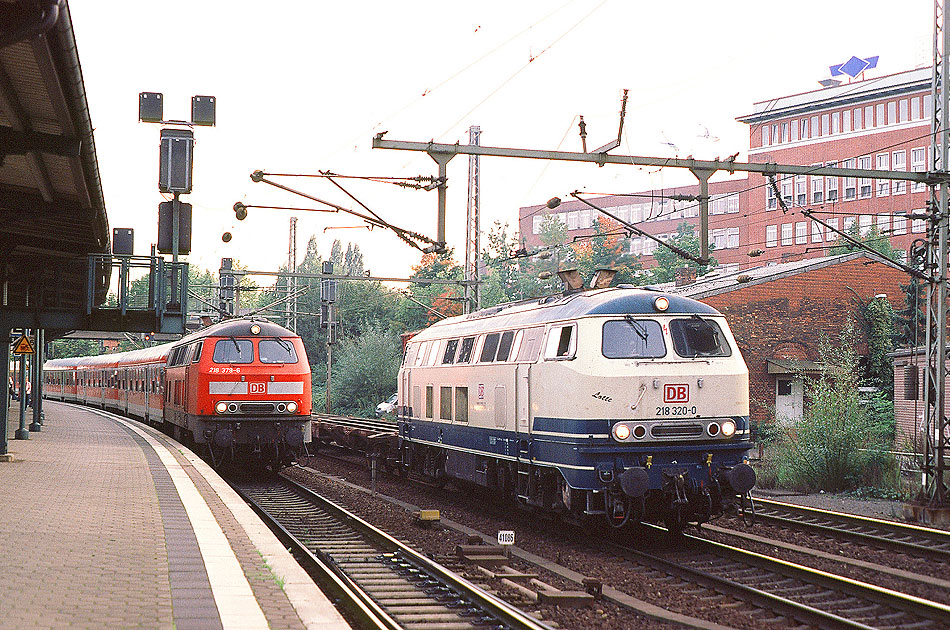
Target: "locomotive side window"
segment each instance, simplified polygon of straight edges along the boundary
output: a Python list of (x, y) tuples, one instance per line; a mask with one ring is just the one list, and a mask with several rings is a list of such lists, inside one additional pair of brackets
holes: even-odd
[(289, 342), (278, 338), (273, 339), (261, 339), (258, 346), (259, 359), (261, 363), (276, 364), (293, 364), (299, 362), (293, 345)]
[(666, 356), (666, 348), (660, 324), (656, 321), (635, 319), (629, 317), (624, 320), (618, 320), (608, 321), (604, 323), (602, 334), (602, 353), (604, 357), (613, 359), (646, 358), (654, 358)]
[(200, 358), (203, 346), (203, 341), (199, 341), (195, 343), (193, 355), (191, 360), (193, 364), (194, 363), (198, 362)]
[(500, 333), (491, 333), (486, 336), (480, 357), (480, 362), (491, 362), (495, 360), (496, 350), (497, 352), (500, 337)]
[(450, 364), (454, 362), (455, 356), (459, 341), (458, 339), (454, 339), (447, 342), (445, 351), (442, 360), (442, 364)]
[(468, 387), (457, 387), (455, 390), (455, 420), (458, 422), (468, 422)]
[(440, 419), (452, 421), (452, 387), (444, 387), (440, 387)]
[(731, 356), (732, 352), (718, 324), (714, 321), (694, 315), (691, 319), (675, 319), (670, 322), (670, 332), (672, 337), (674, 349), (678, 355), (689, 358), (696, 357), (722, 357)]
[(455, 362), (458, 363), (467, 363), (470, 361), (475, 342), (476, 337), (468, 337), (463, 339)]
[(425, 417), (429, 419), (433, 419), (434, 398), (433, 385), (427, 385), (426, 388), (425, 411)]
[(495, 360), (501, 362), (507, 361), (510, 355), (515, 334), (514, 331), (507, 331), (502, 334), (498, 347), (497, 354)]
[(575, 358), (576, 350), (576, 325), (570, 324), (562, 326), (554, 326), (550, 330), (544, 356), (546, 360), (563, 360)]
[(521, 346), (517, 356), (517, 361), (522, 362), (526, 361), (533, 362), (537, 360), (540, 354), (541, 341), (544, 331), (544, 327), (534, 327), (523, 331)]
[(253, 345), (250, 340), (241, 340), (231, 338), (218, 340), (215, 344), (212, 360), (215, 363), (246, 364), (252, 363), (254, 358)]

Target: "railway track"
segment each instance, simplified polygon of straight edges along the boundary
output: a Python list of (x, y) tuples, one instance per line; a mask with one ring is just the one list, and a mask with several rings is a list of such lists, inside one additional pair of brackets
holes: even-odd
[(755, 498), (756, 518), (762, 522), (814, 532), (924, 558), (950, 562), (950, 532), (902, 523), (825, 510), (764, 499)]
[(361, 628), (377, 628), (415, 630), (464, 630), (473, 629), (551, 630), (547, 626), (399, 542), (356, 516), (291, 480), (281, 477), (272, 481), (230, 481), (235, 488), (294, 551), (321, 586), (329, 588)]
[[(683, 580), (685, 590), (699, 585), (735, 602), (746, 602), (758, 608), (750, 613), (758, 622), (770, 625), (786, 623), (796, 627), (801, 624), (815, 628), (879, 629), (884, 630), (903, 628), (935, 629), (946, 628), (950, 617), (950, 606), (897, 592), (892, 590), (686, 534), (690, 551), (673, 553), (671, 557), (663, 557), (621, 545), (608, 545), (642, 567), (648, 578), (664, 581), (663, 574)], [(763, 611), (770, 611), (772, 618), (763, 618)]]

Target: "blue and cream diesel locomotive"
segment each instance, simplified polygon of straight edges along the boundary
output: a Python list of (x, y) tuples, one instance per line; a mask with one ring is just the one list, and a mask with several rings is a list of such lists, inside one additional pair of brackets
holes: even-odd
[(569, 512), (579, 517), (602, 517), (615, 527), (642, 521), (666, 522), (675, 533), (691, 522), (701, 523), (740, 503), (754, 485), (756, 475), (745, 459), (750, 448), (748, 371), (722, 313), (700, 302), (667, 293), (622, 287), (582, 291), (490, 308), (439, 322), (409, 339), (399, 377), (399, 461), (405, 469), (440, 480), (459, 479), (485, 486), (528, 505)]

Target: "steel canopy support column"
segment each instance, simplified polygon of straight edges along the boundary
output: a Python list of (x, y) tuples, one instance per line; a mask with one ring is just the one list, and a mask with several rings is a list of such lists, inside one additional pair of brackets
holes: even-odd
[[(25, 411), (27, 398), (26, 387), (26, 356), (21, 354), (19, 358), (19, 427), (14, 434), (14, 438), (18, 440), (27, 440), (31, 437), (26, 426)], [(30, 331), (23, 329), (23, 335), (28, 336)]]
[(10, 378), (9, 366), (10, 354), (10, 328), (0, 327), (0, 461), (13, 461), (8, 452), (7, 432), (10, 400), (9, 382)]
[(32, 397), (33, 420), (29, 426), (29, 432), (38, 432), (42, 430), (42, 423), (41, 419), (42, 403), (43, 343), (42, 330), (37, 328), (35, 338), (35, 350), (32, 360)]

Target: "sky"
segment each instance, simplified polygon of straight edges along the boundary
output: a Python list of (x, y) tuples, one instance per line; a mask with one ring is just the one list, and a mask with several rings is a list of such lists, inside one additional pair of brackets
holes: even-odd
[[(746, 162), (750, 130), (735, 118), (752, 112), (757, 101), (819, 89), (818, 81), (830, 76), (828, 66), (857, 57), (880, 56), (876, 77), (932, 64), (933, 8), (932, 1), (800, 0), (794, 3), (604, 0), (359, 1), (342, 2), (273, 0), (269, 2), (176, 0), (148, 3), (113, 0), (69, 0), (87, 96), (110, 226), (135, 229), (135, 254), (147, 255), (157, 233), (159, 125), (137, 121), (139, 92), (163, 92), (165, 119), (189, 119), (192, 95), (214, 95), (217, 100), (217, 126), (196, 128), (192, 193), (181, 198), (194, 206), (191, 264), (216, 271), (225, 256), (252, 270), (275, 271), (288, 260), (290, 216), (297, 216), (298, 262), (313, 235), (325, 259), (334, 239), (359, 245), (367, 268), (374, 276), (407, 277), (422, 255), (387, 230), (358, 228), (362, 221), (349, 215), (253, 208), (244, 222), (235, 221), (232, 204), (316, 208), (320, 204), (249, 179), (253, 170), (301, 175), (329, 171), (343, 175), (393, 177), (437, 174), (436, 163), (424, 153), (372, 149), (372, 136), (386, 130), (386, 139), (467, 144), (469, 126), (480, 126), (482, 146), (581, 151), (577, 116), (584, 115), (590, 149), (616, 139), (622, 90), (630, 89), (624, 132), (615, 154), (713, 159), (737, 153)], [(481, 229), (485, 234), (497, 220), (516, 232), (518, 209), (578, 190), (607, 195), (696, 183), (688, 171), (485, 157), (481, 159)], [(345, 180), (346, 189), (388, 222), (436, 238), (437, 195), (361, 180)], [(456, 156), (448, 165), (447, 242), (463, 260), (469, 158)], [(275, 176), (279, 183), (350, 208), (360, 208), (325, 179)]]

